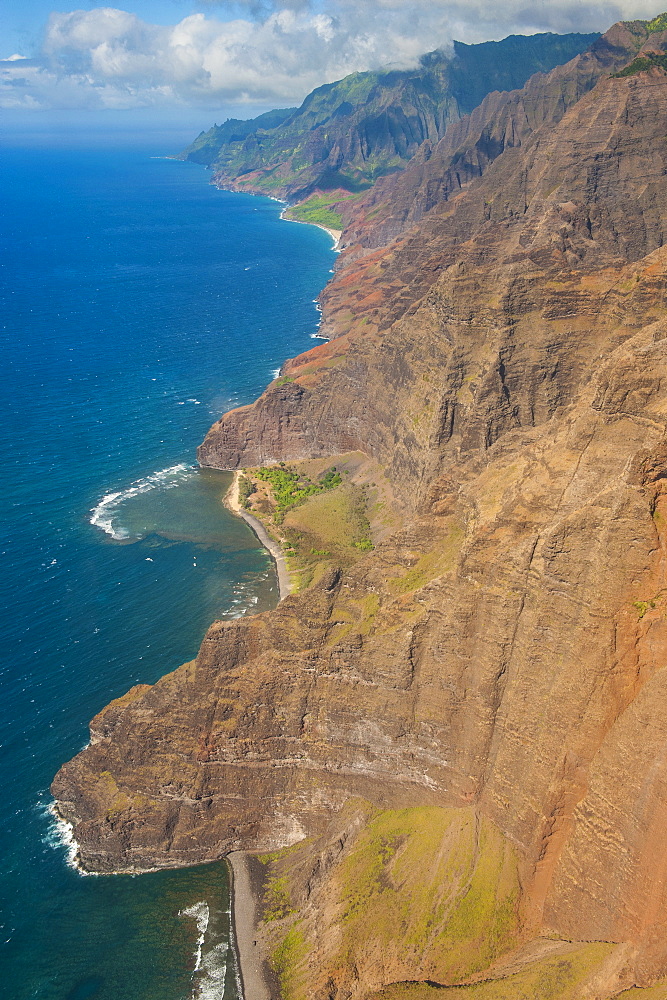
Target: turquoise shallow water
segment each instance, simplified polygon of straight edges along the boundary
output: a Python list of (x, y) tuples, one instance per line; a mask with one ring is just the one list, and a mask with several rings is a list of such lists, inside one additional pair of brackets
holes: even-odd
[(225, 864), (135, 877), (82, 877), (66, 864), (67, 851), (48, 812), (50, 782), (59, 765), (86, 744), (88, 719), (136, 681), (151, 682), (195, 654), (206, 627), (217, 617), (233, 617), (272, 606), (278, 597), (272, 564), (245, 524), (227, 513), (220, 502), (229, 476), (195, 468), (195, 449), (211, 422), (225, 409), (254, 399), (284, 359), (310, 347), (318, 318), (313, 300), (328, 278), (334, 259), (328, 236), (317, 228), (282, 224), (275, 202), (216, 191), (200, 167), (159, 158), (166, 151), (162, 138), (134, 137), (126, 145), (70, 146), (6, 138), (0, 152), (0, 309), (2, 408), (0, 519), (2, 660), (0, 709), (3, 806), (0, 822), (2, 868), (0, 946), (3, 998), (10, 1000), (163, 1000), (236, 996), (235, 972), (227, 957), (229, 910)]

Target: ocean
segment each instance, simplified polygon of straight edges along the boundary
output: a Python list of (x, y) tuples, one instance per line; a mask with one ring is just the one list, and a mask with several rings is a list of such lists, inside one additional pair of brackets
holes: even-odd
[(268, 199), (216, 191), (201, 167), (164, 158), (181, 147), (151, 134), (82, 141), (5, 135), (0, 150), (0, 325), (2, 329), (1, 551), (1, 776), (0, 855), (2, 859), (0, 991), (4, 1000), (236, 1000), (237, 974), (229, 947), (229, 898), (225, 863), (137, 876), (82, 876), (73, 868), (66, 837), (50, 813), (49, 784), (61, 764), (86, 745), (90, 717), (136, 682), (151, 682), (195, 655), (208, 624), (275, 606), (278, 590), (272, 563), (248, 527), (221, 506), (230, 475), (196, 468), (195, 448), (220, 413), (255, 399), (285, 359), (309, 348), (319, 320), (314, 300), (330, 276), (334, 255), (329, 236), (318, 228), (281, 222), (279, 205)]

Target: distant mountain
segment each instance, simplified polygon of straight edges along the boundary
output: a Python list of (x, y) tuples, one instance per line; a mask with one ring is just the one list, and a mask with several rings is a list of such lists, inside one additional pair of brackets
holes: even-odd
[(228, 119), (221, 125), (216, 124), (207, 131), (203, 131), (185, 151), (182, 158), (209, 166), (217, 159), (225, 146), (236, 147), (243, 144), (250, 135), (259, 131), (268, 132), (277, 128), (299, 109), (294, 108), (273, 110), (249, 120)]
[(378, 177), (401, 170), (425, 140), (438, 142), (448, 125), (474, 109), (490, 91), (519, 89), (534, 72), (547, 72), (584, 51), (599, 37), (598, 33), (558, 35), (547, 33), (530, 36), (510, 36), (502, 41), (471, 45), (455, 42), (452, 56), (437, 50), (422, 57), (416, 70), (360, 72), (314, 90), (298, 109), (275, 110), (250, 121), (230, 120), (203, 133), (181, 154), (183, 158), (212, 167), (221, 186), (279, 196), (298, 202), (316, 190), (355, 193), (369, 188)]
[[(211, 625), (198, 656), (151, 686), (137, 685), (94, 717), (87, 748), (61, 769), (52, 786), (59, 815), (71, 824), (80, 863), (91, 871), (135, 872), (248, 855), (258, 892), (250, 962), (272, 964), (279, 981), (266, 994), (286, 1000), (666, 1000), (667, 988), (667, 13), (649, 21), (620, 22), (580, 55), (512, 91), (489, 93), (473, 111), (354, 202), (333, 277), (321, 297), (323, 342), (288, 362), (258, 400), (222, 415), (197, 451), (202, 466), (244, 472), (259, 494), (249, 505), (267, 521), (266, 464), (295, 483), (334, 467), (342, 480), (338, 493), (312, 495), (286, 513), (274, 506), (297, 590), (273, 611)], [(414, 74), (388, 101), (418, 90)]]

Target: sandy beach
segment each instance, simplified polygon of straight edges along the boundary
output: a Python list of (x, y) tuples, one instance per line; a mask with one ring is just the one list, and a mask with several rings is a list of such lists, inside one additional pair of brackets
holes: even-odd
[(285, 221), (308, 225), (312, 225), (324, 230), (330, 235), (334, 243), (333, 249), (338, 251), (340, 239), (342, 235), (342, 230), (337, 230), (316, 222), (291, 218), (286, 214), (289, 210), (289, 207), (286, 207), (281, 214), (280, 218)]
[[(334, 242), (334, 249), (338, 251), (339, 244), (342, 234), (342, 230), (337, 230), (318, 223), (309, 222), (305, 224), (314, 225), (326, 231), (332, 238)], [(293, 221), (299, 221), (298, 219)]]
[(269, 536), (263, 524), (256, 518), (242, 507), (239, 501), (239, 472), (235, 472), (233, 481), (224, 499), (225, 505), (233, 512), (245, 520), (274, 559), (277, 570), (280, 601), (291, 593), (291, 584), (284, 554), (279, 544)]
[(238, 959), (244, 1000), (278, 1000), (279, 994), (278, 985), (273, 973), (258, 953), (256, 941), (256, 902), (261, 874), (258, 870), (259, 864), (255, 859), (241, 851), (235, 851), (226, 856), (231, 868), (232, 912), (234, 938)]

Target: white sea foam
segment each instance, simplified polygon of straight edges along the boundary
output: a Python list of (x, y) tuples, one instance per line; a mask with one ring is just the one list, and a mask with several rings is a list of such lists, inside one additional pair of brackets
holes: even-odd
[(207, 901), (201, 901), (179, 911), (179, 915), (195, 919), (198, 933), (195, 955), (195, 965), (192, 978), (193, 986), (190, 1000), (221, 1000), (224, 993), (227, 970), (227, 959), (229, 951), (229, 945), (225, 940), (205, 950), (203, 949), (210, 920), (210, 910)]
[(195, 972), (200, 970), (202, 962), (202, 949), (210, 917), (210, 912), (208, 904), (203, 900), (178, 912), (180, 916), (186, 916), (196, 919), (198, 934), (196, 953)]
[(237, 943), (235, 937), (235, 929), (234, 922), (232, 918), (232, 908), (233, 902), (230, 894), (230, 906), (227, 912), (230, 919), (229, 926), (229, 949), (234, 957), (232, 966), (237, 996), (243, 1000), (244, 996), (243, 984), (241, 980), (239, 954)]
[(196, 984), (192, 996), (194, 1000), (221, 1000), (224, 994), (227, 970), (229, 947), (226, 942), (221, 942), (206, 952), (203, 958), (201, 970), (202, 976)]
[(42, 839), (43, 843), (56, 850), (64, 851), (66, 864), (80, 874), (85, 876), (93, 874), (84, 870), (78, 862), (79, 852), (79, 845), (74, 837), (72, 824), (63, 819), (58, 812), (55, 802), (40, 804), (40, 809), (48, 818), (47, 832)]
[(280, 375), (280, 368), (278, 368), (271, 371), (271, 378), (274, 379), (278, 378)]
[(245, 583), (241, 582), (232, 589), (232, 596), (226, 609), (220, 612), (219, 617), (223, 620), (238, 620), (248, 614), (256, 614), (255, 608), (259, 603), (259, 597), (255, 592), (256, 582), (268, 580), (269, 573), (262, 573), (259, 577), (249, 580)]
[(99, 528), (118, 541), (126, 541), (131, 537), (129, 532), (118, 522), (119, 508), (127, 501), (138, 495), (146, 493), (157, 488), (169, 489), (179, 485), (194, 470), (193, 466), (183, 463), (160, 470), (146, 477), (136, 480), (126, 489), (106, 494), (91, 511), (90, 523)]

